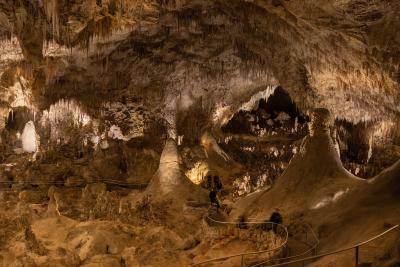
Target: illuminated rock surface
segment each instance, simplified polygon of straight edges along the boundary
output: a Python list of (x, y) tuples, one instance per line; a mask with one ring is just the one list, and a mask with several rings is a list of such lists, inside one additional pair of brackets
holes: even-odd
[[(207, 215), (223, 220), (250, 219), (267, 220), (277, 207), (291, 233), (288, 246), (293, 253), (300, 249), (294, 238), (304, 222), (310, 224), (321, 241), (318, 253), (353, 244), (399, 223), (400, 93), (400, 2), (396, 0), (251, 0), (74, 0), (0, 0), (0, 266), (184, 266), (229, 254), (271, 248), (276, 234), (252, 228), (225, 232), (205, 220)], [(391, 236), (378, 245), (366, 247), (359, 263), (375, 266), (397, 266), (400, 261), (398, 236)], [(218, 176), (223, 184), (218, 195), (222, 209), (210, 208), (207, 176)], [(352, 255), (334, 255), (314, 262), (312, 266), (352, 266)], [(240, 257), (215, 263), (222, 266), (240, 266)], [(247, 266), (261, 261), (262, 256), (244, 259)], [(221, 238), (217, 233), (229, 235)]]

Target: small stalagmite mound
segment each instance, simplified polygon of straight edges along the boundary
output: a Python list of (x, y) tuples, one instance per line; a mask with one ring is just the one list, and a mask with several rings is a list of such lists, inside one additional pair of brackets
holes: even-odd
[(159, 167), (157, 171), (154, 175), (145, 193), (151, 196), (152, 201), (157, 201), (173, 200), (173, 203), (178, 203), (191, 201), (204, 203), (208, 201), (206, 190), (192, 183), (185, 175), (182, 171), (180, 165), (180, 160), (176, 142), (171, 139), (166, 141), (164, 149), (161, 155)]
[(278, 178), (276, 183), (271, 189), (252, 194), (238, 202), (232, 216), (251, 215), (267, 217), (278, 207), (283, 214), (293, 214), (297, 212), (303, 212), (312, 209), (317, 209), (336, 201), (352, 190), (367, 183), (365, 181), (352, 175), (342, 165), (340, 158), (330, 134), (330, 128), (331, 119), (330, 112), (322, 108), (314, 110), (311, 116), (311, 122), (309, 128), (309, 135), (304, 139), (299, 152), (293, 157), (284, 173)]

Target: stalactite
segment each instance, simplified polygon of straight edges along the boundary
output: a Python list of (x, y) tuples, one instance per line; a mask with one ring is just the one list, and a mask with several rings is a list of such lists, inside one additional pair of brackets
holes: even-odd
[(59, 37), (60, 35), (60, 26), (58, 6), (58, 0), (45, 0), (45, 11), (48, 19), (51, 21), (53, 34), (54, 36)]
[(48, 122), (55, 127), (57, 127), (56, 125), (63, 122), (63, 121), (71, 119), (75, 125), (84, 125), (88, 124), (92, 119), (84, 112), (82, 110), (78, 103), (74, 100), (68, 100), (62, 99), (54, 104), (50, 106), (49, 110), (44, 111), (41, 119), (43, 124)]

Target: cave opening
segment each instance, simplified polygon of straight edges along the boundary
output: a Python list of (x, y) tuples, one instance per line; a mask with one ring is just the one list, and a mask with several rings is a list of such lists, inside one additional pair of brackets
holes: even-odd
[(279, 128), (286, 124), (286, 126), (292, 125), (293, 127), (297, 127), (297, 125), (304, 125), (309, 120), (307, 116), (300, 111), (296, 104), (292, 99), (287, 91), (280, 86), (278, 86), (274, 91), (274, 93), (266, 99), (260, 99), (256, 105), (251, 111), (241, 110), (234, 114), (227, 124), (222, 127), (223, 132), (255, 134), (255, 129), (265, 129), (263, 130)]
[(299, 109), (286, 90), (279, 85), (267, 99), (262, 98), (256, 101), (252, 110), (239, 110), (232, 117), (222, 128), (225, 137), (224, 141), (220, 145), (234, 160), (243, 164), (244, 170), (234, 182), (237, 194), (243, 195), (260, 189), (264, 187), (271, 187), (277, 178), (283, 173), (292, 157), (298, 150), (302, 140), (307, 134), (307, 124), (309, 117)]

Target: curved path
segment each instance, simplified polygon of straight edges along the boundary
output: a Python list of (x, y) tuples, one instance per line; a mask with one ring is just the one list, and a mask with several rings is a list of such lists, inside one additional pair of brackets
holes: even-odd
[[(400, 229), (398, 225), (393, 226), (385, 231), (366, 240), (345, 248), (332, 251), (316, 255), (305, 257), (306, 255), (315, 251), (319, 244), (319, 241), (316, 235), (312, 229), (308, 224), (308, 226), (316, 242), (311, 245), (309, 249), (301, 253), (292, 256), (286, 257), (269, 259), (250, 266), (257, 267), (266, 266), (271, 267), (284, 266), (296, 263), (304, 263), (302, 262), (313, 260), (327, 256), (341, 253), (349, 250), (356, 249), (358, 252), (358, 248), (379, 238), (391, 232), (396, 229)], [(220, 221), (213, 219), (208, 214), (205, 218), (214, 223), (222, 225), (233, 225), (237, 226), (242, 223), (245, 224), (256, 224), (261, 225), (270, 224), (271, 226), (276, 225), (283, 227), (285, 230), (285, 239), (283, 243), (279, 246), (275, 248), (267, 250), (249, 252), (234, 254), (216, 258), (214, 258), (191, 265), (192, 266), (200, 266), (207, 263), (215, 262), (232, 258), (237, 257), (241, 257), (243, 262), (243, 257), (247, 255), (252, 255), (259, 254), (276, 251), (286, 246), (288, 239), (289, 235), (288, 231), (286, 227), (282, 225), (269, 222), (252, 221), (250, 222), (232, 222)], [(281, 263), (272, 263), (277, 261)], [(300, 259), (295, 259), (300, 257)]]
[(350, 250), (354, 249), (358, 250), (358, 248), (379, 238), (400, 227), (398, 226), (400, 225), (396, 225), (392, 227), (379, 234), (368, 239), (364, 241), (345, 248), (332, 251), (324, 253), (295, 260), (292, 260), (287, 262), (270, 265), (266, 264), (270, 261), (266, 261), (253, 266), (251, 267), (258, 266), (264, 266), (273, 267), (290, 265), (291, 264), (304, 262), (306, 261), (318, 259), (327, 256), (341, 253)]
[[(315, 241), (315, 243), (310, 245), (311, 244), (305, 244), (311, 247), (310, 248), (302, 252), (291, 256), (285, 257), (268, 259), (268, 260), (258, 263), (254, 265), (251, 265), (251, 267), (266, 266), (270, 266), (268, 263), (280, 261), (280, 262), (289, 260), (293, 260), (300, 257), (304, 257), (308, 255), (308, 254), (312, 254), (316, 252), (317, 248), (318, 247), (320, 242), (317, 236), (309, 224), (305, 224), (310, 232), (311, 232), (312, 236)], [(287, 263), (286, 261), (285, 265)]]
[(289, 235), (287, 229), (284, 225), (271, 222), (259, 221), (234, 222), (220, 221), (213, 219), (208, 214), (205, 218), (211, 222), (225, 226), (230, 225), (237, 227), (242, 224), (243, 225), (269, 225), (271, 230), (275, 227), (283, 229), (283, 236), (284, 238), (282, 243), (278, 246), (274, 248), (265, 250), (254, 251), (234, 254), (221, 257), (214, 258), (194, 264), (189, 266), (200, 266), (207, 263), (215, 262), (232, 258), (240, 257), (242, 261), (244, 257), (250, 255), (254, 255), (277, 251), (285, 247), (287, 243)]

